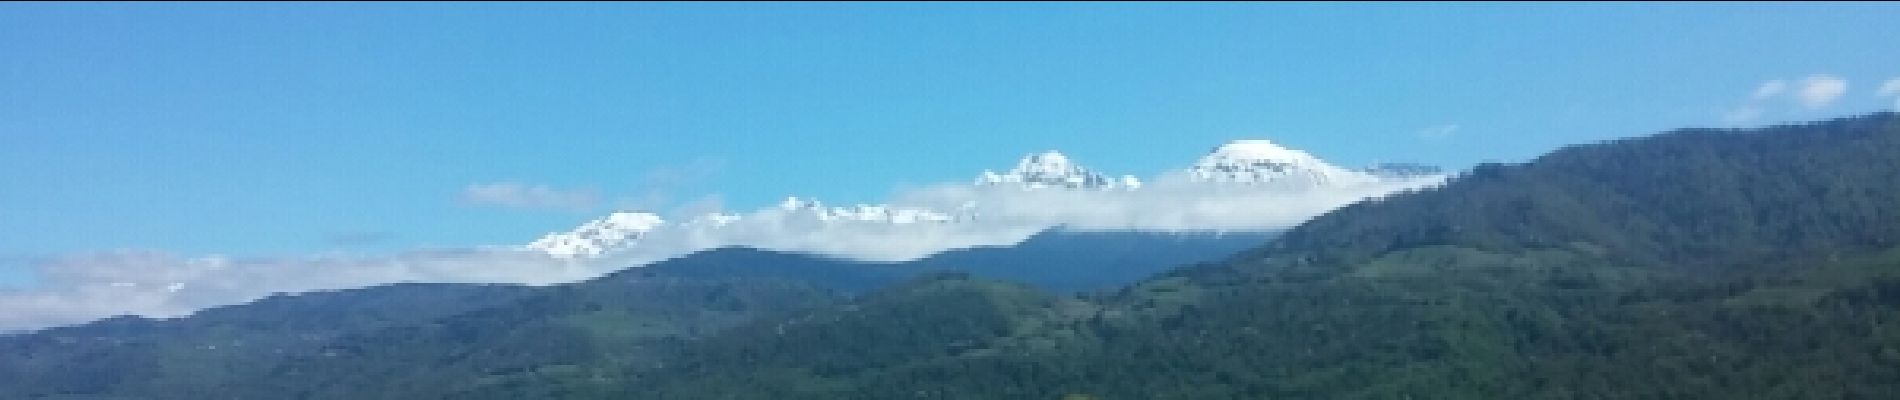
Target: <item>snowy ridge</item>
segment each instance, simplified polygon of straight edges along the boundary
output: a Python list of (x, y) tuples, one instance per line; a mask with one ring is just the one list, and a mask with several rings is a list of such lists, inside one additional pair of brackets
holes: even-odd
[[(953, 207), (937, 202), (941, 209), (883, 205), (828, 206), (814, 199), (789, 197), (779, 204), (744, 215), (717, 213), (695, 216), (675, 225), (650, 212), (618, 212), (586, 223), (571, 231), (551, 233), (521, 248), (568, 260), (599, 258), (620, 249), (630, 248), (653, 234), (674, 231), (685, 232), (689, 236), (732, 231), (736, 224), (789, 222), (808, 227), (841, 227), (876, 225), (955, 224), (975, 221), (983, 205), (972, 201)], [(1296, 194), (1335, 189), (1356, 193), (1383, 185), (1441, 180), (1445, 175), (1435, 167), (1412, 164), (1381, 164), (1358, 171), (1335, 166), (1303, 151), (1286, 148), (1267, 140), (1238, 140), (1216, 147), (1188, 168), (1161, 175), (1167, 184), (1184, 182), (1189, 187), (1224, 186), (1234, 189)], [(1047, 151), (1026, 155), (1010, 170), (1000, 173), (985, 169), (974, 181), (974, 189), (1020, 188), (996, 193), (1060, 194), (1138, 195), (1160, 189), (1142, 190), (1143, 182), (1130, 174), (1114, 179), (1083, 167), (1058, 151)], [(1183, 199), (1187, 204), (1200, 200)]]
[(1303, 151), (1285, 148), (1267, 140), (1237, 140), (1215, 148), (1185, 172), (1192, 182), (1219, 183), (1262, 184), (1299, 188), (1365, 184), (1378, 181), (1378, 177), (1332, 165)]
[(610, 250), (634, 241), (665, 224), (664, 220), (655, 214), (647, 212), (624, 211), (613, 213), (605, 217), (590, 221), (569, 232), (551, 233), (525, 246), (529, 250), (544, 252), (554, 257), (566, 259), (595, 257), (603, 254)]
[(859, 204), (849, 207), (825, 207), (820, 201), (795, 197), (789, 197), (779, 205), (778, 210), (826, 222), (866, 222), (900, 224), (935, 222), (952, 222), (958, 220), (958, 216), (920, 208), (907, 208), (884, 205), (871, 205)]
[(1070, 189), (1138, 189), (1141, 184), (1140, 180), (1131, 175), (1125, 175), (1117, 179), (1112, 179), (1076, 164), (1063, 154), (1054, 150), (1027, 155), (1019, 161), (1015, 168), (1000, 174), (990, 170), (984, 170), (974, 182), (980, 186), (1018, 185), (1025, 189), (1063, 188)]
[[(569, 260), (598, 258), (614, 251), (635, 245), (641, 240), (657, 232), (674, 231), (717, 230), (742, 221), (749, 217), (735, 214), (711, 213), (694, 217), (678, 224), (670, 224), (656, 214), (645, 212), (616, 212), (606, 217), (588, 222), (571, 231), (551, 233), (521, 248), (525, 250), (544, 253), (556, 258)], [(887, 224), (947, 223), (969, 218), (971, 213), (949, 214), (926, 209), (860, 204), (847, 207), (828, 207), (816, 200), (789, 197), (775, 208), (759, 211), (748, 218), (798, 219), (822, 224), (860, 223)]]

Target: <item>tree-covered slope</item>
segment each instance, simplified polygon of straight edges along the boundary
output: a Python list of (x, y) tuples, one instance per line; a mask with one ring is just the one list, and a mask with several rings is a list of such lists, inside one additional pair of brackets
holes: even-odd
[[(804, 362), (841, 350), (825, 340), (779, 339), (740, 358), (702, 355), (676, 361), (720, 374), (651, 376), (630, 386), (638, 396), (707, 392), (721, 398), (886, 398), (904, 393), (923, 398), (1051, 398), (1083, 394), (1103, 398), (1900, 398), (1900, 200), (1900, 117), (1881, 115), (1747, 131), (1694, 130), (1563, 149), (1524, 165), (1485, 165), (1438, 189), (1349, 206), (1299, 227), (1271, 244), (1221, 264), (1186, 268), (1072, 308), (1084, 313), (1034, 313), (1040, 319), (975, 342), (981, 348), (895, 341), (942, 352), (893, 352), (846, 377), (783, 374), (822, 364)], [(914, 330), (913, 321), (892, 318), (888, 324), (841, 324), (865, 338)], [(945, 298), (941, 304), (908, 304), (907, 309), (926, 310), (969, 302)], [(736, 377), (783, 380), (770, 385), (735, 385)]]
[[(667, 368), (656, 370), (623, 386), (617, 395), (635, 398), (748, 398), (760, 396), (803, 398), (902, 398), (927, 390), (932, 378), (915, 376), (920, 373), (932, 374), (950, 365), (942, 361), (995, 350), (998, 340), (1044, 329), (1043, 323), (1093, 311), (1086, 302), (1047, 295), (1022, 285), (972, 279), (962, 272), (929, 275), (846, 303), (822, 308), (780, 320), (762, 321), (727, 332), (688, 348)], [(982, 371), (948, 371), (959, 374), (974, 374)]]
[(695, 261), (677, 260), (574, 284), (540, 287), (495, 285), (413, 284), (276, 297), (249, 304), (208, 310), (184, 319), (154, 320), (126, 317), (84, 325), (0, 338), (0, 398), (441, 398), (497, 390), (494, 384), (537, 380), (539, 376), (571, 374), (579, 367), (643, 368), (657, 363), (665, 348), (762, 316), (840, 300), (837, 294), (813, 282), (823, 281), (842, 286), (873, 284), (855, 277), (857, 268), (806, 256), (736, 249), (716, 254), (725, 275), (709, 278)]
[(836, 301), (929, 271), (961, 270), (992, 277), (1016, 279), (1059, 291), (1115, 287), (1179, 264), (1214, 259), (1264, 241), (1263, 234), (1197, 235), (1049, 232), (1017, 245), (956, 250), (905, 263), (870, 263), (742, 248), (714, 249), (584, 282), (546, 287), (498, 285), (410, 284), (272, 297), (249, 304), (217, 308), (185, 318), (158, 320), (128, 317), (22, 335), (0, 336), (0, 398), (261, 398), (497, 398), (556, 397), (613, 392), (622, 375), (657, 368), (690, 342), (751, 320)]
[(426, 322), (525, 298), (534, 288), (502, 285), (400, 284), (346, 292), (327, 292), (275, 296), (245, 305), (205, 310), (189, 318), (166, 320), (120, 317), (74, 327), (55, 328), (24, 335), (0, 336), (0, 398), (29, 398), (111, 394), (126, 387), (211, 387), (294, 353), (306, 352), (349, 334)]
[(1627, 263), (1720, 268), (1726, 265), (1760, 265), (1802, 257), (1880, 249), (1900, 244), (1900, 178), (1900, 135), (1895, 135), (1895, 114), (1750, 130), (1686, 130), (1649, 137), (1567, 147), (1523, 165), (1480, 165), (1442, 189), (1409, 194), (1400, 199), (1359, 203), (1303, 225), (1272, 245), (1272, 253), (1301, 252), (1352, 264), (1386, 252), (1431, 245), (1453, 245), (1489, 251), (1517, 251), (1570, 247), (1595, 251)]
[(1023, 283), (1046, 290), (1061, 292), (1110, 291), (1183, 265), (1222, 260), (1238, 252), (1260, 246), (1271, 238), (1271, 234), (1252, 232), (1162, 232), (1049, 230), (1010, 246), (973, 248), (948, 251), (903, 264), (908, 269), (919, 271), (954, 271), (967, 272), (976, 277)]

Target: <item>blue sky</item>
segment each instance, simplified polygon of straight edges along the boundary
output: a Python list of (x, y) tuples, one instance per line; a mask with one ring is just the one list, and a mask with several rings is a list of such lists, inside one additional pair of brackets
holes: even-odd
[[(1351, 167), (1377, 161), (1415, 161), (1460, 168), (1485, 160), (1520, 161), (1565, 144), (1645, 134), (1676, 127), (1745, 125), (1840, 116), (1892, 107), (1876, 88), (1900, 74), (1900, 4), (1871, 4), (727, 4), (40, 4), (0, 3), (0, 282), (18, 279), (21, 260), (95, 250), (150, 249), (187, 254), (265, 255), (520, 243), (619, 206), (672, 210), (715, 196), (729, 209), (752, 209), (793, 194), (840, 202), (876, 202), (903, 186), (966, 180), (984, 168), (1006, 168), (1024, 153), (1057, 148), (1099, 171), (1145, 175), (1183, 166), (1210, 148), (1233, 138), (1268, 138)], [(473, 184), (527, 197), (518, 207), (482, 206), (464, 198)], [(1846, 83), (1840, 94), (1805, 79), (1818, 76)], [(1787, 87), (1755, 101), (1750, 97), (1778, 79)], [(1826, 101), (1802, 103), (1810, 88)]]

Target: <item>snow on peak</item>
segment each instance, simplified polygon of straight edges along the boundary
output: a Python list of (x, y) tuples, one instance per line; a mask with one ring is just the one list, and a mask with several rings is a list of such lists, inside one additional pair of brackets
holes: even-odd
[(1076, 164), (1066, 156), (1056, 151), (1054, 150), (1027, 155), (1019, 161), (1015, 168), (1000, 174), (986, 169), (974, 182), (980, 186), (1015, 185), (1027, 189), (1057, 188), (1080, 189), (1095, 189), (1138, 188), (1141, 182), (1133, 176), (1126, 175), (1116, 179), (1112, 179)]
[(1366, 183), (1376, 181), (1376, 177), (1332, 165), (1303, 151), (1286, 148), (1267, 140), (1237, 140), (1217, 147), (1186, 171), (1189, 179), (1195, 182), (1261, 184), (1273, 184), (1294, 187), (1308, 187)]
[(657, 215), (649, 212), (629, 211), (620, 211), (586, 223), (569, 232), (551, 233), (525, 246), (529, 250), (544, 252), (557, 258), (567, 259), (595, 257), (615, 248), (627, 245), (653, 230), (665, 225), (665, 221)]
[(1044, 152), (1025, 156), (1018, 164), (1016, 170), (1030, 173), (1055, 175), (1085, 170), (1075, 164), (1066, 156), (1057, 151), (1052, 150)]
[(922, 208), (910, 208), (885, 205), (873, 205), (859, 204), (848, 207), (826, 207), (819, 201), (794, 197), (789, 197), (779, 204), (779, 210), (827, 222), (869, 222), (899, 224), (905, 224), (925, 222), (950, 222), (959, 219), (952, 215)]
[(1232, 141), (1216, 147), (1207, 157), (1221, 157), (1229, 159), (1264, 160), (1280, 160), (1288, 162), (1320, 162), (1317, 158), (1305, 152), (1284, 147), (1265, 139), (1244, 139)]

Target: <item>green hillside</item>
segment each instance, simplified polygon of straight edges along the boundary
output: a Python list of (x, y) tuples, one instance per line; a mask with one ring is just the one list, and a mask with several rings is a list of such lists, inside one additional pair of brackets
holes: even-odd
[[(842, 351), (837, 343), (794, 336), (713, 339), (749, 343), (747, 357), (701, 356), (681, 361), (718, 374), (673, 374), (628, 386), (634, 398), (687, 393), (716, 398), (1054, 398), (1072, 394), (1108, 398), (1725, 398), (1895, 398), (1900, 393), (1900, 177), (1900, 117), (1885, 114), (1813, 124), (1744, 131), (1689, 130), (1630, 140), (1566, 148), (1523, 165), (1483, 165), (1442, 188), (1352, 205), (1308, 223), (1275, 242), (1219, 265), (1184, 269), (1059, 313), (965, 299), (887, 304), (917, 313), (990, 304), (993, 313), (1031, 319), (987, 336), (938, 341), (934, 351), (893, 351), (843, 375), (814, 372), (822, 357)], [(837, 323), (864, 337), (916, 330), (917, 321), (893, 317), (885, 324)], [(856, 345), (917, 347), (913, 341), (866, 341)]]

